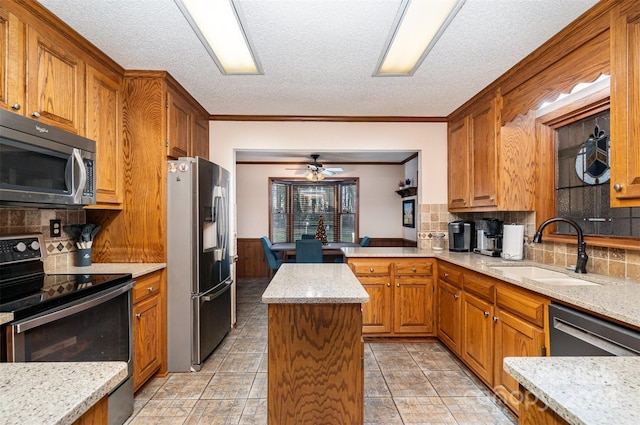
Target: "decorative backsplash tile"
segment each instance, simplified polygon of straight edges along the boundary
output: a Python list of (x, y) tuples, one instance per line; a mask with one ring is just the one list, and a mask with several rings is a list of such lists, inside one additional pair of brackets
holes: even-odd
[(29, 233), (39, 232), (43, 234), (44, 242), (44, 250), (46, 254), (44, 261), (45, 270), (53, 270), (75, 265), (75, 255), (76, 248), (70, 236), (63, 231), (60, 237), (50, 238), (50, 220), (55, 219), (61, 220), (61, 226), (86, 223), (86, 212), (81, 209), (45, 209), (23, 208), (0, 208), (0, 234)]
[[(526, 241), (524, 245), (524, 255), (527, 260), (563, 267), (575, 266), (577, 255), (576, 245), (552, 242), (544, 242), (540, 244), (534, 244), (531, 240), (537, 229), (535, 212), (500, 212), (478, 213), (449, 213), (447, 204), (420, 204), (419, 224), (417, 222), (418, 236), (418, 247), (422, 249), (431, 249), (434, 232), (445, 232), (445, 249), (448, 249), (448, 223), (457, 220), (464, 220), (475, 221), (477, 227), (482, 218), (497, 218), (507, 224), (524, 224)], [(589, 260), (587, 266), (588, 272), (601, 274), (640, 281), (640, 250), (627, 250), (615, 248), (588, 246), (587, 253)]]

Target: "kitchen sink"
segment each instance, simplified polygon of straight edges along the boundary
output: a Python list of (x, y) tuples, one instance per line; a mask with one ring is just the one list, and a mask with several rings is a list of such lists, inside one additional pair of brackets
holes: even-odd
[(563, 273), (554, 271), (539, 267), (533, 266), (508, 266), (504, 267), (498, 266), (493, 266), (492, 269), (502, 272), (506, 276), (521, 278), (527, 278), (541, 283), (560, 286), (599, 285), (598, 283), (572, 277), (570, 277)]

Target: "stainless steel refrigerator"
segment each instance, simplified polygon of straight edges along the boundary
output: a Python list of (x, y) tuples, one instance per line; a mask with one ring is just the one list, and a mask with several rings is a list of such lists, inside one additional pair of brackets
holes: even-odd
[(167, 289), (168, 372), (179, 372), (198, 371), (205, 360), (221, 342), (231, 327), (231, 290), (230, 261), (228, 249), (229, 241), (229, 171), (201, 157), (191, 158), (181, 158), (167, 162), (168, 211), (167, 266), (168, 276)]

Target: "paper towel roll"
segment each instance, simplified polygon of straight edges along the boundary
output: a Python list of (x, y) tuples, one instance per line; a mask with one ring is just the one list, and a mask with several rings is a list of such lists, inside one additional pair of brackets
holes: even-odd
[(503, 225), (503, 238), (502, 251), (501, 255), (503, 259), (510, 260), (523, 260), (524, 232), (524, 225), (511, 224), (513, 225)]

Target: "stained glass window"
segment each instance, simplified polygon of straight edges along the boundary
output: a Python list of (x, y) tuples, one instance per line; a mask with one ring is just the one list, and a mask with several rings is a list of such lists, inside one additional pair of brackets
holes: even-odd
[[(607, 110), (561, 127), (557, 129), (556, 207), (558, 216), (571, 218), (581, 226), (585, 234), (615, 236), (640, 237), (640, 208), (610, 208), (610, 145), (609, 141), (610, 111)], [(576, 233), (571, 226), (560, 224), (557, 229), (561, 233)]]

